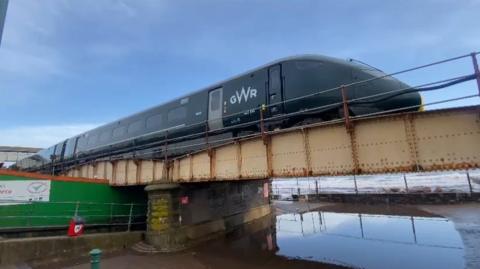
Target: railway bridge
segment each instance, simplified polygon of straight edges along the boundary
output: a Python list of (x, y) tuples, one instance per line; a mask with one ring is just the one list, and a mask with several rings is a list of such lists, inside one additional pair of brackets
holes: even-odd
[[(172, 149), (168, 147), (168, 139), (161, 151), (165, 152), (165, 158), (157, 159), (145, 159), (140, 155), (132, 154), (113, 158), (101, 159), (71, 167), (62, 173), (69, 176), (108, 179), (110, 184), (119, 186), (164, 183), (181, 183), (268, 179), (274, 177), (289, 177), (335, 175), (355, 175), (397, 172), (428, 171), (479, 167), (480, 106), (476, 105), (423, 111), (425, 107), (469, 99), (478, 104), (480, 93), (480, 72), (477, 61), (477, 52), (424, 65), (330, 89), (320, 91), (313, 95), (334, 91), (340, 91), (343, 100), (339, 103), (326, 105), (306, 111), (292, 113), (313, 113), (325, 108), (342, 106), (343, 118), (270, 131), (266, 129), (266, 121), (283, 119), (272, 117), (266, 119), (262, 116), (269, 108), (265, 106), (258, 107), (260, 132), (241, 136), (209, 141), (208, 127), (203, 135), (206, 148), (186, 155), (167, 159), (167, 153)], [(348, 100), (348, 88), (376, 80), (432, 67), (451, 63), (471, 58), (473, 65), (473, 73), (400, 89)], [(470, 93), (429, 103), (398, 108), (356, 116), (350, 116), (350, 107), (363, 100), (379, 100), (411, 91), (430, 91), (444, 89), (470, 80), (476, 81), (475, 90)], [(195, 145), (183, 145), (178, 147), (195, 147)], [(291, 113), (281, 117), (296, 116)], [(306, 98), (312, 96), (308, 95), (297, 98)], [(469, 93), (466, 88), (461, 93)], [(403, 112), (415, 110), (419, 112)]]
[[(359, 116), (350, 116), (348, 106), (352, 100), (347, 100), (344, 86), (340, 86), (343, 98), (343, 118), (278, 130), (265, 130), (263, 116), (260, 117), (261, 132), (217, 141), (204, 150), (173, 158), (149, 159), (138, 157), (100, 159), (72, 166), (63, 172), (63, 177), (87, 178), (105, 182), (119, 188), (142, 185), (148, 193), (149, 204), (146, 241), (160, 251), (173, 251), (185, 248), (238, 225), (270, 214), (270, 179), (275, 178), (374, 174), (433, 171), (480, 168), (480, 106), (476, 105), (415, 112), (389, 111)], [(480, 93), (480, 73), (476, 60), (477, 52), (439, 62), (434, 64), (472, 57), (474, 65), (474, 74), (428, 83), (429, 90), (444, 88), (449, 82), (475, 78), (478, 86), (474, 93), (421, 105), (426, 106), (473, 98), (477, 104)], [(384, 76), (389, 76), (435, 65), (429, 64)]]
[(114, 186), (143, 185), (161, 183), (181, 183), (268, 179), (274, 177), (293, 177), (351, 175), (431, 171), (476, 168), (480, 167), (480, 106), (472, 106), (421, 112), (415, 112), (351, 119), (347, 128), (342, 120), (261, 133), (244, 138), (236, 139), (222, 145), (169, 160), (151, 160), (133, 159), (100, 161), (79, 166), (68, 171), (67, 176), (106, 179)]
[(106, 179), (113, 186), (145, 185), (149, 196), (149, 208), (147, 242), (162, 250), (168, 251), (180, 249), (220, 231), (227, 230), (231, 227), (270, 214), (270, 188), (269, 179), (277, 177), (296, 177), (374, 174), (404, 172), (435, 171), (480, 168), (480, 106), (466, 107), (356, 118), (351, 118), (348, 124), (342, 120), (268, 132), (230, 141), (222, 145), (170, 160), (151, 160), (131, 159), (97, 162), (83, 165), (67, 171), (67, 176)]

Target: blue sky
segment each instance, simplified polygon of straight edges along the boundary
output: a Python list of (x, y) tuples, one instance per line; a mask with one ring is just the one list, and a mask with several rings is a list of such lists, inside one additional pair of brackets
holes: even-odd
[[(250, 1), (224, 0), (194, 1), (130, 0), (10, 0), (0, 52), (0, 144), (45, 147), (77, 133), (158, 104), (278, 58), (298, 54), (310, 53), (362, 60), (387, 72), (392, 72), (446, 58), (480, 50), (480, 32), (478, 25), (480, 1), (456, 0), (353, 1), (267, 0)], [(467, 59), (458, 63), (398, 77), (412, 85), (472, 72), (471, 61)], [(454, 91), (435, 92), (426, 96), (427, 102), (476, 92), (475, 83), (466, 83)], [(480, 100), (474, 99), (456, 105), (475, 104)]]

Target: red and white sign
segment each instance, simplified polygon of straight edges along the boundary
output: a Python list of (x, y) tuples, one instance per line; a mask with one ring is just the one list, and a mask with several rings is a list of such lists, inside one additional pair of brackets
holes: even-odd
[(187, 196), (184, 196), (180, 197), (180, 203), (183, 205), (185, 205), (189, 203), (189, 197)]
[(73, 237), (83, 234), (84, 228), (84, 221), (78, 218), (72, 218), (70, 222), (68, 232), (68, 236)]
[(50, 196), (51, 182), (50, 180), (14, 180), (10, 181), (4, 180), (6, 181), (0, 181), (0, 206), (15, 203), (15, 201), (49, 201)]

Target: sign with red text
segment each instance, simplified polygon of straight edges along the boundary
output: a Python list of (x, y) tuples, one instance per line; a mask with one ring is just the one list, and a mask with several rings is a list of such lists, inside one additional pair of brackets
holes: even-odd
[(37, 201), (49, 201), (50, 195), (51, 180), (13, 180), (11, 181), (0, 181), (0, 206), (15, 203), (16, 201), (20, 202)]

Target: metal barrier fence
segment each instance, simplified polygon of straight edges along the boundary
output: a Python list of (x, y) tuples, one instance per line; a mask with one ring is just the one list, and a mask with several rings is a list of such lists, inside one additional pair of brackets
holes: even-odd
[[(326, 187), (325, 184), (331, 177), (305, 178), (297, 178), (296, 182), (291, 179), (287, 181), (277, 180), (273, 180), (272, 185), (272, 197), (277, 200), (298, 198), (303, 195), (340, 194), (342, 193), (347, 194), (353, 193), (358, 194), (393, 194), (398, 193), (407, 194), (430, 193), (480, 193), (480, 171), (476, 169), (474, 173), (466, 169), (463, 175), (458, 172), (451, 174), (446, 173), (438, 174), (424, 173), (411, 175), (405, 173), (401, 175), (381, 175), (369, 176), (372, 177), (364, 180), (365, 176), (354, 176), (340, 178), (336, 177), (337, 185)], [(428, 176), (432, 178), (439, 178), (431, 180), (437, 184), (425, 185), (419, 185), (419, 178), (423, 176)], [(382, 177), (390, 177), (390, 179), (384, 180), (378, 180)], [(362, 186), (367, 182), (369, 186)]]
[(109, 203), (87, 202), (76, 201), (56, 202), (31, 201), (0, 200), (0, 232), (13, 231), (23, 231), (66, 228), (73, 217), (79, 217), (83, 219), (86, 227), (111, 227), (115, 226), (119, 229), (124, 229), (128, 231), (134, 226), (145, 225), (146, 221), (147, 204), (129, 203)]

